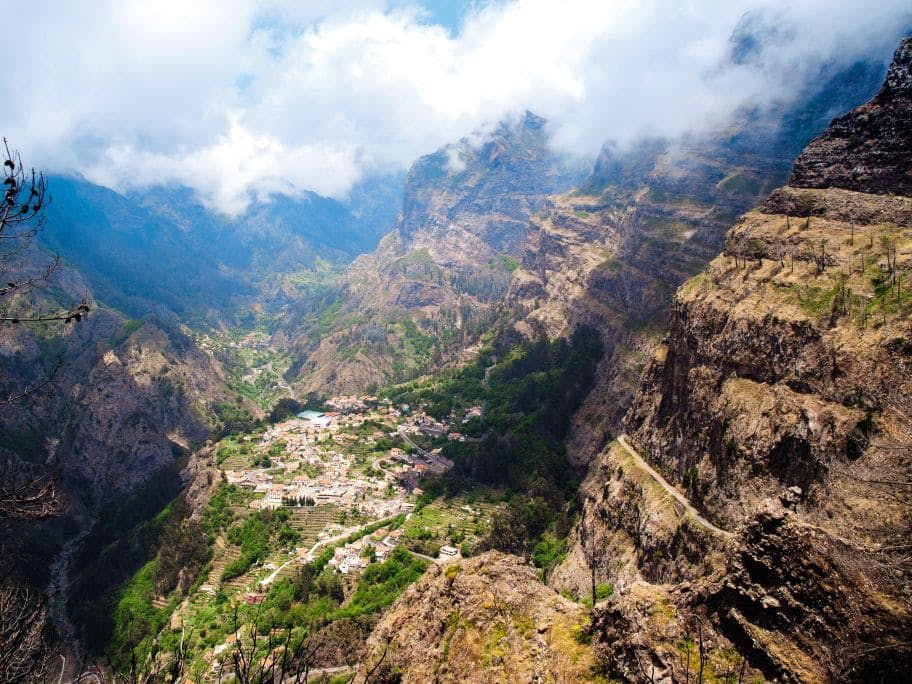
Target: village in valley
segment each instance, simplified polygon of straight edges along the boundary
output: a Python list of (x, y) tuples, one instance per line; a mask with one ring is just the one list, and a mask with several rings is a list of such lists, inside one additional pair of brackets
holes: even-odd
[[(317, 534), (313, 546), (297, 548), (299, 563), (312, 562), (318, 550), (368, 524), (402, 515), (409, 519), (421, 494), (420, 478), (446, 473), (454, 464), (441, 454), (441, 443), (468, 439), (459, 430), (460, 425), (482, 417), (482, 406), (471, 407), (451, 421), (437, 421), (418, 407), (400, 405), (372, 396), (339, 396), (326, 400), (327, 411), (305, 410), (260, 432), (225, 440), (216, 451), (216, 461), (222, 481), (248, 492), (250, 509), (324, 509), (329, 507), (337, 513)], [(398, 545), (402, 530), (381, 528), (359, 539), (336, 547), (330, 565), (344, 575), (364, 568), (370, 560), (381, 560)], [(459, 549), (443, 543), (437, 557), (443, 561), (459, 556)]]
[[(368, 566), (407, 556), (424, 563), (443, 563), (461, 558), (488, 532), (491, 516), (498, 504), (490, 496), (422, 497), (421, 478), (443, 475), (455, 465), (440, 452), (450, 442), (478, 440), (460, 429), (482, 418), (483, 406), (472, 406), (439, 421), (421, 408), (371, 396), (339, 396), (328, 399), (316, 410), (299, 410), (279, 422), (263, 424), (252, 432), (228, 436), (208, 448), (210, 472), (231, 511), (228, 526), (215, 539), (211, 567), (172, 615), (172, 630), (194, 625), (206, 667), (217, 673), (236, 633), (226, 622), (225, 605), (241, 605), (253, 610), (266, 600), (280, 581), (291, 580), (308, 564), (339, 576), (349, 597)], [(257, 553), (255, 562), (238, 565), (248, 556), (242, 531), (247, 521), (273, 519), (279, 534)]]
[[(454, 464), (440, 454), (440, 446), (427, 451), (413, 441), (412, 436), (422, 435), (431, 439), (463, 440), (463, 435), (450, 426), (406, 405), (396, 408), (373, 397), (343, 397), (332, 398), (326, 403), (335, 410), (326, 412), (308, 410), (265, 430), (253, 450), (256, 465), (221, 470), (226, 482), (264, 495), (250, 502), (252, 508), (270, 508), (325, 505), (340, 506), (364, 517), (379, 518), (413, 510), (413, 498), (421, 493), (417, 482), (422, 476), (443, 474)], [(481, 407), (474, 407), (467, 412), (465, 420), (481, 416)], [(377, 454), (376, 446), (392, 442), (400, 443)], [(379, 429), (380, 425), (396, 428), (390, 431)], [(254, 441), (255, 437), (246, 435), (245, 440)]]

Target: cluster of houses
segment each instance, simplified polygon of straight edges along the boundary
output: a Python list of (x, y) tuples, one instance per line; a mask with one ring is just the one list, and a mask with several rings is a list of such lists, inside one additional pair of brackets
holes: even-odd
[[(421, 449), (411, 449), (412, 454), (395, 446), (371, 464), (370, 476), (350, 476), (355, 462), (352, 456), (332, 449), (335, 445), (352, 446), (361, 440), (369, 445), (397, 433), (387, 434), (379, 430), (358, 435), (352, 433), (369, 420), (395, 422), (399, 435), (409, 441), (407, 434), (462, 439), (461, 433), (452, 431), (448, 425), (406, 405), (399, 407), (371, 396), (338, 396), (326, 402), (335, 410), (330, 412), (303, 411), (295, 417), (270, 427), (264, 432), (257, 445), (257, 451), (270, 456), (270, 467), (253, 467), (223, 471), (224, 478), (231, 484), (252, 489), (264, 495), (250, 504), (257, 508), (273, 509), (285, 506), (333, 505), (345, 508), (357, 508), (365, 515), (381, 517), (412, 509), (414, 505), (407, 501), (409, 492), (413, 492), (422, 476), (445, 473), (454, 464), (440, 455), (440, 448), (428, 452)], [(480, 415), (481, 407), (472, 407), (466, 415)]]
[[(286, 507), (333, 505), (345, 510), (355, 510), (374, 519), (414, 510), (413, 495), (420, 495), (419, 480), (426, 475), (443, 473), (454, 466), (437, 448), (426, 451), (413, 442), (409, 435), (423, 435), (434, 438), (463, 439), (462, 435), (449, 425), (407, 405), (397, 407), (371, 396), (338, 396), (327, 401), (333, 412), (303, 411), (295, 417), (267, 428), (255, 446), (257, 453), (269, 456), (269, 467), (255, 466), (222, 471), (226, 482), (263, 494), (251, 502), (252, 507), (262, 509)], [(367, 538), (336, 549), (331, 565), (344, 574), (363, 568), (371, 557), (382, 561), (399, 540), (399, 532), (383, 533), (379, 539)], [(355, 457), (339, 449), (361, 442), (372, 444), (389, 437), (401, 438), (404, 448), (394, 447), (379, 453), (363, 472), (358, 469)], [(362, 428), (366, 421), (394, 423), (397, 432), (369, 431)], [(482, 416), (481, 406), (468, 409), (463, 422)], [(458, 552), (454, 549), (443, 547), (441, 558)]]
[(372, 559), (381, 562), (385, 560), (390, 552), (399, 545), (401, 534), (400, 530), (389, 531), (381, 529), (358, 540), (336, 548), (333, 556), (327, 564), (343, 574), (348, 574), (362, 570), (368, 566)]

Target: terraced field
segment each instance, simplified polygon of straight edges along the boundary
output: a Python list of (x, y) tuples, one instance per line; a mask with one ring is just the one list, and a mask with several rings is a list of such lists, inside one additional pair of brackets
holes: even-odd
[(301, 534), (300, 546), (306, 548), (312, 546), (317, 540), (317, 535), (328, 523), (332, 522), (336, 512), (332, 506), (319, 506), (317, 507), (302, 507), (289, 509), (293, 513), (289, 524)]
[(220, 584), (222, 573), (227, 565), (237, 559), (240, 555), (240, 549), (232, 545), (226, 545), (224, 541), (220, 539), (216, 541), (215, 556), (213, 563), (212, 569), (206, 582), (214, 587)]
[(250, 467), (251, 456), (240, 453), (235, 453), (224, 460), (219, 467), (225, 470), (238, 470)]
[(461, 496), (449, 500), (437, 499), (412, 516), (406, 524), (404, 529), (407, 537), (416, 537), (422, 532), (430, 532), (435, 540), (444, 542), (449, 535), (451, 525), (453, 532), (459, 532), (466, 540), (475, 541), (488, 530), (491, 518), (501, 504), (487, 501), (468, 503)]

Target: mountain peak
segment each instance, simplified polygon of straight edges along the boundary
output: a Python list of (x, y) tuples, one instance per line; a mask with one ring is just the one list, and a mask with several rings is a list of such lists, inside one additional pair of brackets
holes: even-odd
[(909, 96), (912, 92), (912, 35), (903, 40), (895, 52), (881, 93), (902, 94)]
[(912, 36), (904, 40), (896, 50), (882, 89), (871, 101), (834, 120), (823, 134), (810, 143), (795, 163), (789, 185), (800, 188), (838, 188), (874, 194), (889, 194), (912, 195), (912, 166), (908, 163), (912, 156)]

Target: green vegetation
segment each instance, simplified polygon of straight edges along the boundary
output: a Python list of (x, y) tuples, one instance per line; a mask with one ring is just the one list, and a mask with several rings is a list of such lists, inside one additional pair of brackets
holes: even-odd
[(421, 333), (414, 322), (411, 318), (403, 318), (400, 323), (404, 332), (405, 339), (412, 349), (412, 356), (417, 359), (426, 361), (429, 357), (432, 349), (437, 341), (435, 337)]
[(784, 288), (805, 313), (817, 319), (828, 319), (832, 326), (839, 318), (848, 317), (856, 326), (880, 325), (890, 319), (907, 316), (912, 308), (912, 281), (906, 271), (884, 269), (877, 263), (866, 266), (866, 273), (864, 277), (857, 271), (850, 276), (840, 272), (831, 275), (825, 284), (810, 284), (796, 283)]
[(491, 516), (502, 504), (492, 502), (501, 498), (502, 493), (479, 486), (476, 490), (444, 499), (434, 492), (425, 492), (419, 501), (414, 513), (403, 527), (403, 541), (411, 550), (430, 556), (437, 556), (442, 545), (462, 546), (466, 556), (470, 555), (475, 546), (482, 542), (489, 532)]
[[(353, 586), (326, 564), (332, 556), (332, 548), (325, 551), (314, 563), (301, 567), (293, 576), (280, 579), (272, 585), (261, 604), (250, 605), (230, 599), (224, 591), (219, 591), (213, 599), (208, 599), (190, 616), (186, 631), (172, 630), (146, 602), (149, 590), (148, 571), (144, 568), (134, 579), (123, 595), (122, 606), (124, 610), (133, 609), (137, 619), (122, 622), (121, 635), (137, 634), (134, 625), (151, 626), (150, 635), (157, 629), (159, 645), (165, 650), (172, 649), (178, 639), (186, 637), (191, 672), (201, 674), (209, 664), (202, 658), (203, 652), (222, 643), (242, 625), (262, 635), (262, 649), (253, 656), (259, 659), (266, 658), (275, 645), (268, 636), (289, 631), (293, 644), (319, 632), (325, 648), (349, 648), (365, 639), (375, 623), (379, 612), (393, 603), (397, 597), (426, 571), (427, 563), (399, 547), (385, 562), (371, 564), (359, 576)], [(151, 640), (147, 636), (135, 653), (141, 663), (152, 646)]]
[(286, 290), (290, 289), (295, 291), (294, 299), (316, 301), (329, 295), (334, 292), (338, 284), (342, 270), (340, 266), (332, 263), (317, 255), (313, 269), (302, 269), (296, 272), (283, 275), (282, 282)]
[(736, 173), (729, 176), (719, 183), (719, 188), (725, 192), (730, 194), (748, 197), (758, 196), (763, 189), (764, 185), (761, 179), (740, 173)]
[(415, 557), (405, 549), (399, 547), (393, 551), (385, 562), (369, 565), (359, 577), (357, 588), (354, 595), (349, 603), (335, 611), (332, 619), (347, 618), (355, 618), (376, 613), (388, 606), (411, 584), (423, 574), (428, 565), (427, 561)]
[[(159, 537), (157, 554), (140, 569), (117, 593), (113, 629), (108, 650), (114, 665), (122, 671), (127, 671), (132, 658), (138, 653), (145, 655), (152, 646), (153, 636), (166, 626), (180, 596), (189, 592), (202, 576), (202, 572), (211, 554), (208, 542), (200, 524), (188, 519), (189, 511), (184, 499), (178, 499), (168, 510), (167, 520)], [(171, 594), (171, 600), (157, 606), (155, 598)], [(180, 591), (173, 595), (175, 588)]]
[(247, 409), (240, 404), (240, 399), (238, 403), (234, 404), (227, 402), (220, 403), (213, 406), (213, 411), (222, 423), (224, 434), (235, 434), (248, 432), (254, 429), (256, 425), (256, 421)]
[[(444, 476), (424, 482), (425, 492), (408, 522), (403, 515), (373, 523), (335, 544), (354, 542), (382, 527), (403, 527), (403, 543), (384, 563), (371, 563), (354, 582), (329, 566), (334, 546), (325, 546), (315, 560), (291, 577), (295, 564), (284, 564), (261, 602), (244, 600), (245, 587), (253, 587), (270, 571), (261, 565), (292, 558), (284, 552), (306, 539), (300, 510), (250, 511), (251, 492), (223, 483), (214, 491), (198, 523), (187, 521), (174, 503), (153, 520), (147, 552), (134, 554), (128, 581), (107, 607), (110, 626), (108, 644), (112, 662), (122, 666), (134, 657), (143, 662), (155, 648), (168, 649), (183, 635), (170, 627), (170, 613), (187, 596), (182, 613), (193, 672), (202, 673), (208, 667), (200, 656), (226, 640), (241, 624), (266, 636), (281, 630), (299, 641), (315, 634), (347, 634), (356, 641), (364, 639), (383, 609), (423, 573), (427, 565), (407, 549), (435, 555), (443, 543), (459, 546), (465, 555), (493, 547), (530, 556), (545, 575), (565, 556), (577, 478), (566, 462), (562, 444), (573, 412), (586, 393), (602, 349), (595, 332), (582, 329), (569, 340), (510, 341), (494, 337), (475, 364), (385, 392), (398, 403), (424, 404), (433, 416), (459, 421), (469, 406), (483, 405), (483, 417), (460, 428), (474, 439), (455, 443), (443, 439), (422, 441), (426, 449), (440, 446), (456, 466)], [(214, 458), (223, 468), (236, 468), (279, 456), (285, 446), (277, 441), (266, 454), (257, 452), (253, 435), (228, 436), (218, 444)], [(389, 322), (414, 354), (432, 355), (436, 341), (410, 319)], [(362, 468), (394, 444), (386, 435), (369, 444), (338, 442), (338, 448), (354, 455)], [(389, 432), (392, 425), (372, 420), (354, 431), (360, 437)], [(220, 406), (222, 419), (238, 425), (244, 420), (237, 405)], [(303, 406), (284, 399), (277, 404), (274, 418), (281, 419)], [(203, 568), (215, 595), (194, 592), (187, 582), (203, 582)], [(318, 511), (328, 522), (331, 511)], [(216, 559), (206, 564), (215, 548)]]
[(410, 252), (394, 261), (391, 265), (392, 269), (411, 279), (439, 284), (443, 284), (445, 276), (443, 271), (434, 261), (427, 249), (418, 249)]
[(111, 348), (115, 348), (119, 346), (124, 342), (145, 324), (145, 321), (141, 319), (125, 319), (120, 330), (110, 341)]
[(211, 541), (222, 531), (228, 529), (234, 519), (232, 507), (246, 504), (248, 493), (232, 485), (222, 482), (211, 497), (203, 511), (202, 519), (203, 527)]
[(187, 514), (186, 506), (174, 498), (181, 492), (180, 463), (157, 472), (135, 495), (125, 498), (106, 507), (95, 526), (85, 539), (70, 567), (71, 589), (68, 610), (90, 653), (101, 653), (110, 641), (114, 630), (113, 615), (119, 600), (118, 588), (157, 555), (161, 532), (166, 524), (180, 519)]
[(509, 272), (512, 272), (519, 268), (521, 262), (517, 259), (506, 255), (501, 255), (501, 261), (503, 268)]
[(234, 467), (247, 466), (251, 464), (251, 458), (254, 453), (254, 444), (250, 441), (244, 441), (240, 440), (236, 437), (229, 437), (224, 439), (220, 442), (215, 454), (217, 465), (226, 465), (226, 467)]
[(613, 594), (613, 585), (610, 583), (600, 583), (596, 585), (596, 598), (598, 601), (605, 600)]
[(486, 409), (481, 428), (483, 436), (478, 442), (453, 442), (444, 447), (444, 454), (455, 462), (454, 469), (438, 481), (424, 484), (431, 497), (443, 494), (452, 496), (478, 483), (507, 490), (507, 507), (493, 515), (491, 529), (484, 544), (526, 556), (549, 528), (558, 537), (565, 536), (569, 528), (568, 503), (574, 500), (577, 478), (565, 459), (563, 443), (571, 416), (588, 390), (603, 347), (593, 330), (581, 329), (569, 340), (540, 340), (486, 350), (473, 365), (439, 375), (434, 380), (417, 382), (391, 389), (387, 394), (398, 403), (427, 404), (428, 413), (438, 418), (459, 414), (472, 405), (485, 403)]
[(270, 542), (277, 542), (282, 546), (291, 547), (300, 537), (287, 523), (292, 514), (288, 508), (280, 508), (273, 511), (258, 511), (229, 528), (228, 541), (241, 548), (241, 555), (224, 568), (221, 579), (227, 581), (245, 574), (254, 564), (264, 559), (271, 546)]
[(561, 562), (565, 559), (568, 551), (568, 546), (565, 538), (558, 539), (551, 537), (547, 537), (542, 539), (539, 543), (535, 545), (532, 551), (532, 560), (535, 566), (541, 570), (543, 575), (543, 579), (546, 579), (549, 573)]
[(321, 311), (314, 322), (310, 332), (311, 339), (318, 340), (322, 339), (330, 334), (333, 330), (338, 320), (341, 319), (343, 300), (335, 300), (331, 304)]

